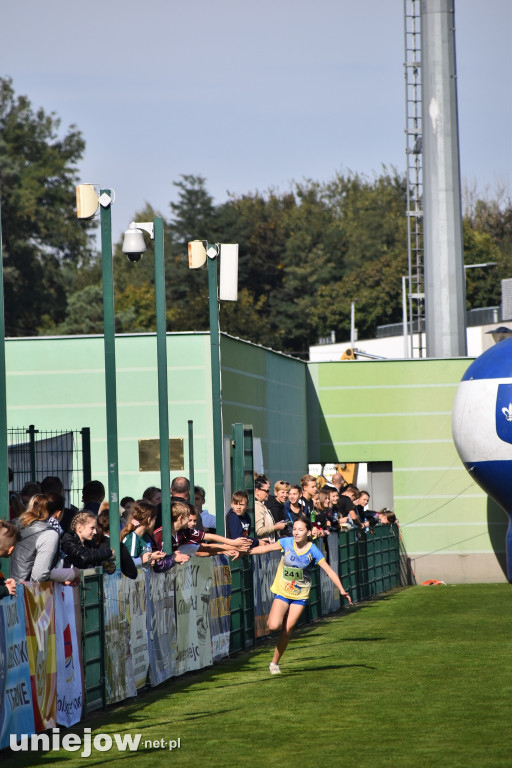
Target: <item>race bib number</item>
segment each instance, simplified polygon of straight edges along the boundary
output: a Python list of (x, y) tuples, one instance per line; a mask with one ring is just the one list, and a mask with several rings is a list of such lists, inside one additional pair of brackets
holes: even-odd
[(299, 581), (303, 580), (303, 569), (285, 565), (283, 565), (283, 577), (285, 581)]

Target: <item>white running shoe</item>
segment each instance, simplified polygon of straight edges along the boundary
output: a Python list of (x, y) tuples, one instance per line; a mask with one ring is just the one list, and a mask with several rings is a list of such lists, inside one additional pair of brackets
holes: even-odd
[(281, 672), (279, 665), (273, 662), (272, 661), (269, 665), (269, 670), (271, 674), (280, 674)]

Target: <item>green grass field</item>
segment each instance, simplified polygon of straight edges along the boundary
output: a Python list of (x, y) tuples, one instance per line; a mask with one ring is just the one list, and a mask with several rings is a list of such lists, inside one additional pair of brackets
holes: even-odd
[[(67, 752), (0, 754), (2, 768), (33, 766), (115, 766), (132, 757), (138, 768), (162, 764), (186, 768), (268, 768), (303, 763), (307, 768), (343, 766), (350, 768), (453, 768), (460, 767), (495, 768), (512, 765), (512, 747), (508, 741), (512, 709), (512, 670), (510, 630), (512, 611), (512, 587), (505, 584), (416, 587), (393, 592), (297, 631), (281, 663), (281, 676), (268, 675), (272, 644), (268, 643), (198, 674), (192, 674), (154, 690), (126, 705), (95, 714), (70, 732), (81, 734), (85, 725), (94, 733), (143, 734), (138, 754), (113, 748), (107, 752), (94, 751), (88, 758)], [(181, 739), (181, 749), (143, 748), (143, 741)]]

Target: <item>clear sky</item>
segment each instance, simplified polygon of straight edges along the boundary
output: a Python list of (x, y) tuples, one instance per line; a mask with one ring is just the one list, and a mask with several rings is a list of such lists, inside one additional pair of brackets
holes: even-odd
[[(134, 0), (0, 0), (0, 76), (11, 76), (16, 93), (27, 95), (34, 106), (58, 114), (64, 129), (75, 123), (86, 138), (86, 153), (80, 168), (81, 180), (114, 188), (117, 198), (112, 214), (115, 240), (147, 201), (168, 218), (170, 201), (177, 198), (173, 182), (186, 173), (203, 175), (216, 203), (229, 195), (272, 188), (286, 192), (292, 180), (328, 180), (339, 169), (371, 174), (385, 165), (405, 170), (404, 39), (403, 0), (215, 0), (148, 0), (139, 3)], [(512, 0), (455, 0), (461, 164), (463, 181), (481, 190), (512, 186)]]

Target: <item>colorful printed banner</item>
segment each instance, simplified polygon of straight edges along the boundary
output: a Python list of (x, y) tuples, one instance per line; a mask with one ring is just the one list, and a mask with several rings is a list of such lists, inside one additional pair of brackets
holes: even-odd
[(229, 656), (230, 634), (230, 609), (232, 577), (228, 558), (222, 554), (212, 559), (212, 582), (210, 592), (209, 614), (212, 650), (212, 657), (214, 662)]
[(10, 746), (10, 735), (33, 734), (35, 730), (28, 657), (25, 630), (24, 586), (18, 586), (16, 597), (6, 597), (0, 601), (0, 750)]
[(130, 580), (123, 576), (119, 570), (112, 574), (104, 574), (103, 582), (104, 596), (105, 654), (106, 701), (108, 705), (136, 695), (137, 692), (134, 679), (132, 659), (130, 645), (128, 615)]
[(147, 626), (147, 607), (146, 574), (145, 569), (140, 569), (136, 580), (126, 580), (129, 586), (129, 611), (127, 615), (129, 627), (129, 641), (131, 650), (134, 678), (137, 691), (145, 686), (149, 667), (148, 639)]
[(189, 562), (176, 568), (176, 598), (177, 636), (176, 674), (180, 675), (212, 664), (212, 648), (208, 609), (212, 582), (212, 560), (208, 557), (193, 557)]
[(75, 616), (75, 602), (79, 597), (79, 589), (55, 583), (54, 590), (55, 624), (57, 660), (57, 722), (61, 725), (69, 727), (80, 721), (83, 702), (83, 685), (81, 663), (81, 655)]
[(147, 570), (146, 580), (147, 600), (147, 629), (150, 678), (150, 685), (155, 686), (163, 682), (176, 674), (175, 656), (176, 652), (175, 588), (175, 567), (164, 573), (154, 573), (152, 569)]
[(55, 625), (53, 590), (53, 582), (26, 582), (24, 586), (26, 639), (30, 672), (34, 721), (36, 732), (44, 731), (56, 725), (57, 701)]

